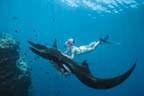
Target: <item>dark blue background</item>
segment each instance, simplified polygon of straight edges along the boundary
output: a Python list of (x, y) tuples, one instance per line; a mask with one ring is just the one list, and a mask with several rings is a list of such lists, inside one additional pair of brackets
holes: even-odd
[[(144, 74), (143, 76), (144, 70), (144, 22), (144, 6), (142, 5), (137, 8), (126, 8), (121, 12), (117, 13), (107, 13), (103, 12), (99, 13), (95, 11), (81, 7), (77, 8), (71, 8), (59, 2), (55, 2), (48, 0), (0, 0), (0, 32), (8, 33), (12, 35), (12, 37), (20, 42), (20, 52), (23, 57), (25, 52), (27, 55), (25, 60), (32, 68), (32, 85), (30, 89), (30, 96), (143, 96), (144, 94)], [(105, 44), (98, 46), (95, 51), (79, 56), (75, 56), (75, 61), (80, 63), (86, 59), (89, 65), (90, 69), (95, 76), (102, 78), (108, 78), (112, 77), (117, 76), (127, 71), (134, 63), (137, 59), (137, 64), (136, 68), (132, 74), (125, 82), (114, 88), (106, 90), (100, 90), (92, 89), (88, 87), (83, 84), (73, 75), (66, 78), (58, 74), (50, 63), (46, 60), (39, 58), (28, 49), (29, 46), (27, 42), (29, 40), (49, 46), (51, 46), (55, 38), (57, 39), (58, 47), (64, 52), (64, 43), (67, 39), (71, 37), (75, 39), (75, 45), (77, 46), (89, 44), (90, 42), (98, 40), (101, 37), (103, 37), (108, 34), (110, 35), (110, 41), (114, 43), (113, 45), (109, 45)]]

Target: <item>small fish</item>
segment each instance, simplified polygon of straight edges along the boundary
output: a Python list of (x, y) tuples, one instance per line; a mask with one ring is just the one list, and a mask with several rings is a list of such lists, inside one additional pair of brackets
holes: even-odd
[(35, 35), (36, 39), (38, 36), (36, 33)]
[(25, 56), (27, 56), (27, 53), (24, 53)]
[(40, 71), (41, 70), (44, 68), (40, 67)]
[(44, 72), (47, 74), (49, 74), (49, 72)]
[(40, 58), (40, 56), (37, 56), (37, 58)]
[(33, 28), (33, 32), (36, 32), (35, 28), (34, 30)]
[(28, 61), (31, 63), (32, 63), (32, 60)]
[(15, 32), (18, 33), (19, 32), (16, 28)]
[(34, 60), (37, 60), (37, 57), (34, 57)]
[(38, 36), (39, 35), (35, 34), (35, 40), (38, 40)]
[(32, 71), (32, 68), (28, 69), (31, 71)]
[(52, 21), (55, 22), (55, 18), (53, 18)]
[(59, 89), (58, 91), (57, 91), (55, 96), (59, 96), (61, 92), (60, 91)]
[(14, 20), (17, 20), (19, 18), (15, 16), (11, 18)]

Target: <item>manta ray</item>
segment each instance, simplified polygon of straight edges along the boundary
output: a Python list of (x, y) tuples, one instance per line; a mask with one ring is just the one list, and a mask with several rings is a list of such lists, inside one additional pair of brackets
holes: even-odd
[(105, 79), (101, 78), (97, 78), (93, 76), (89, 68), (86, 60), (83, 61), (82, 64), (79, 64), (75, 62), (71, 59), (69, 58), (65, 55), (59, 50), (58, 51), (56, 41), (55, 39), (53, 46), (54, 47), (49, 47), (39, 44), (34, 43), (30, 41), (27, 42), (33, 47), (30, 47), (30, 50), (36, 54), (48, 60), (52, 63), (58, 64), (56, 65), (59, 66), (59, 67), (64, 69), (64, 65), (65, 66), (72, 72), (70, 73), (74, 74), (81, 82), (89, 87), (96, 89), (107, 89), (112, 88), (120, 84), (126, 80), (134, 70), (136, 65), (136, 61), (134, 64), (129, 70), (121, 75), (117, 76), (117, 77)]

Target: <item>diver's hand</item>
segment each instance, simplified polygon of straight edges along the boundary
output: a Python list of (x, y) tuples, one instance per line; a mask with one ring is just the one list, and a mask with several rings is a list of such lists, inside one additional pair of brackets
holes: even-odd
[(72, 57), (67, 55), (68, 54), (62, 53), (63, 55), (70, 59), (74, 59)]

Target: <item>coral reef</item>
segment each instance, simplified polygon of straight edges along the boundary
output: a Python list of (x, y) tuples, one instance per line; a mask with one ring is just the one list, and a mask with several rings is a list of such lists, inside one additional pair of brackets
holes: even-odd
[(19, 52), (19, 43), (13, 39), (12, 38), (11, 36), (3, 33), (0, 33), (0, 96), (28, 96), (28, 90), (31, 84), (30, 73), (30, 69), (26, 63), (24, 62), (24, 58), (20, 57)]

